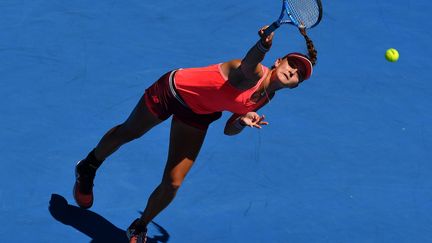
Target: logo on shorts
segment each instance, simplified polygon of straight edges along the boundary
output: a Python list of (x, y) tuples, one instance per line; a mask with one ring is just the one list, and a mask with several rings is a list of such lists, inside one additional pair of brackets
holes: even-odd
[(153, 102), (155, 103), (159, 103), (160, 101), (158, 97), (156, 96), (152, 96)]

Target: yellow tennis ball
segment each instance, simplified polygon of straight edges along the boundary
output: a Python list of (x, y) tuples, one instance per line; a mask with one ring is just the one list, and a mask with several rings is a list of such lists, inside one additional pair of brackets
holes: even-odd
[(385, 59), (386, 57), (387, 61), (392, 62), (396, 62), (399, 58), (399, 54), (397, 50), (393, 48), (391, 48), (387, 50), (385, 54)]

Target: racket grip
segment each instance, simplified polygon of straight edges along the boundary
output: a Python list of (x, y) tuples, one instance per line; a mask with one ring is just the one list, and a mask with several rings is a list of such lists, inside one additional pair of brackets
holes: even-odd
[(279, 28), (280, 24), (276, 21), (272, 23), (269, 27), (264, 30), (264, 34), (266, 38), (268, 36), (278, 28)]

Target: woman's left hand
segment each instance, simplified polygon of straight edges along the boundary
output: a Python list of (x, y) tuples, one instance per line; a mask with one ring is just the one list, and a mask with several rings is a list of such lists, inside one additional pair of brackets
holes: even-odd
[(265, 116), (263, 115), (261, 116), (259, 115), (255, 112), (248, 112), (248, 113), (244, 115), (239, 118), (240, 119), (239, 121), (241, 125), (246, 126), (253, 127), (261, 129), (262, 128), (261, 125), (268, 125), (269, 123), (265, 121), (264, 122)]

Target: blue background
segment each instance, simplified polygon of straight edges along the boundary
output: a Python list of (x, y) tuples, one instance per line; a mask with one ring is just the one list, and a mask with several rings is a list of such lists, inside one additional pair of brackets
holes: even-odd
[[(362, 242), (432, 242), (432, 133), (431, 36), (432, 22), (429, 18), (432, 2), (425, 0), (340, 1), (323, 1), (324, 13), (322, 23), (308, 32), (318, 51), (318, 62), (312, 78), (296, 89), (281, 91), (261, 112), (271, 124), (261, 130), (249, 129), (231, 138), (222, 134), (228, 113), (212, 125), (198, 159), (175, 200), (150, 226), (150, 242)], [(139, 139), (125, 146), (105, 162), (95, 181), (95, 205), (88, 211), (77, 208), (72, 197), (75, 163), (91, 150), (106, 131), (126, 118), (146, 88), (165, 72), (173, 68), (203, 66), (242, 57), (258, 38), (257, 29), (272, 22), (279, 15), (280, 1), (253, 0), (237, 3), (229, 0), (213, 1), (128, 1), (2, 0), (0, 4), (0, 126), (1, 169), (0, 174), (0, 242), (127, 242), (124, 231), (145, 206), (148, 196), (159, 182), (166, 158), (170, 122), (163, 123)], [(276, 31), (273, 47), (263, 63), (269, 66), (278, 58), (289, 52), (306, 52), (305, 43), (294, 27), (283, 26)], [(386, 62), (384, 51), (392, 47), (400, 51), (400, 60), (395, 63)]]

